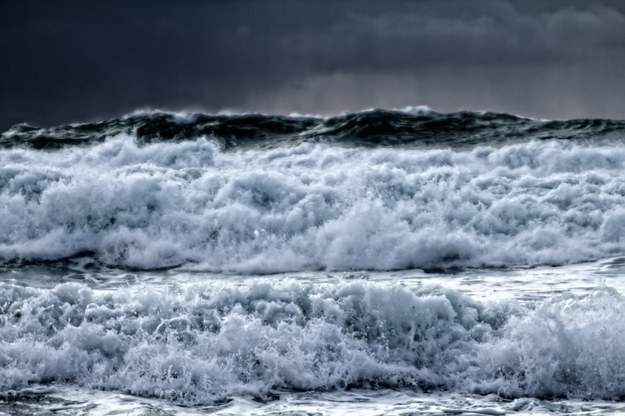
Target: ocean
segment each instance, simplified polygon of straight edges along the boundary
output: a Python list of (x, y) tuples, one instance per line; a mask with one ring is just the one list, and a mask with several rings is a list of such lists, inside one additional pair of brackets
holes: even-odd
[(465, 112), (442, 114), (417, 106), (400, 110), (372, 110), (335, 116), (177, 113), (145, 111), (106, 121), (41, 128), (25, 124), (15, 126), (0, 135), (0, 415), (173, 415), (184, 414), (251, 415), (574, 414), (624, 414), (625, 406), (625, 120), (537, 120), (505, 114)]

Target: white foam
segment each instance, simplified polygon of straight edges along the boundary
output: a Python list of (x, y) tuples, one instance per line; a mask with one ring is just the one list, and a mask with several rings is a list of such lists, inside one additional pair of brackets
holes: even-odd
[(560, 397), (616, 400), (625, 395), (625, 342), (621, 335), (625, 329), (625, 301), (614, 291), (606, 287), (587, 296), (568, 295), (528, 308), (513, 302), (478, 302), (459, 293), (435, 287), (408, 289), (397, 285), (356, 282), (331, 285), (266, 282), (237, 286), (206, 284), (166, 287), (136, 287), (112, 293), (96, 292), (80, 284), (68, 283), (49, 289), (25, 288), (7, 284), (0, 285), (1, 324), (0, 329), (0, 390), (17, 389), (40, 383), (67, 383), (89, 388), (118, 390), (141, 396), (158, 397), (187, 404), (207, 403), (232, 396), (265, 396), (271, 389), (302, 390), (376, 386), (438, 389), (462, 393), (495, 393), (507, 397)]
[(318, 269), (341, 270), (561, 264), (625, 254), (622, 241), (625, 228), (625, 146), (621, 144), (588, 146), (565, 142), (533, 142), (496, 148), (485, 146), (470, 150), (430, 149), (350, 149), (310, 143), (286, 148), (225, 152), (207, 139), (139, 146), (128, 136), (122, 135), (90, 147), (71, 147), (50, 153), (25, 149), (0, 150), (0, 259), (56, 259), (86, 251), (94, 252), (101, 261), (115, 266), (145, 268), (166, 267), (192, 262), (204, 270), (258, 273)]
[(420, 105), (416, 106), (409, 106), (405, 107), (402, 109), (394, 109), (394, 111), (399, 111), (407, 113), (413, 115), (420, 115), (418, 116), (428, 115), (432, 114), (434, 112), (429, 106), (425, 105)]

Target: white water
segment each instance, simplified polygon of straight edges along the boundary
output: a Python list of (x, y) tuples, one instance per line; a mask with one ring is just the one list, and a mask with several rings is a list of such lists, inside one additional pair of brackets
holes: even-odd
[[(0, 330), (0, 411), (29, 413), (28, 409), (55, 409), (62, 414), (85, 408), (92, 414), (113, 414), (120, 411), (138, 415), (152, 408), (175, 414), (198, 414), (208, 410), (224, 414), (264, 414), (301, 411), (328, 414), (402, 414), (408, 411), (435, 414), (447, 412), (483, 414), (583, 411), (618, 414), (625, 387), (625, 315), (622, 259), (576, 266), (522, 270), (464, 272), (457, 275), (431, 275), (416, 271), (385, 273), (304, 273), (257, 277), (175, 272), (148, 273), (92, 272), (81, 274), (75, 269), (54, 276), (45, 269), (4, 272), (0, 289), (3, 321)], [(10, 401), (10, 395), (21, 398), (19, 406)], [(108, 276), (104, 284), (96, 278), (97, 273)], [(31, 387), (43, 384), (44, 390)]]
[[(625, 285), (624, 281), (625, 145), (549, 141), (459, 149), (353, 149), (311, 143), (271, 150), (222, 151), (208, 139), (137, 146), (130, 136), (119, 136), (89, 147), (70, 147), (51, 152), (10, 148), (0, 153), (0, 412), (25, 415), (36, 413), (227, 414), (340, 414), (471, 413), (475, 414), (587, 412), (619, 415), (625, 395)], [(484, 267), (449, 273), (451, 267)], [(415, 269), (448, 269), (434, 275)], [(163, 271), (128, 271), (181, 266)], [(40, 260), (73, 259), (46, 265)]]
[(88, 148), (73, 147), (51, 152), (17, 149), (0, 151), (0, 259), (54, 260), (87, 251), (94, 252), (98, 261), (118, 267), (153, 268), (195, 264), (195, 269), (217, 272), (262, 273), (307, 270), (393, 269), (564, 264), (625, 254), (622, 236), (625, 225), (625, 182), (623, 171), (625, 144), (589, 145), (550, 141), (460, 150), (350, 149), (311, 143), (289, 148), (224, 152), (207, 140), (137, 146), (130, 137), (120, 136)]

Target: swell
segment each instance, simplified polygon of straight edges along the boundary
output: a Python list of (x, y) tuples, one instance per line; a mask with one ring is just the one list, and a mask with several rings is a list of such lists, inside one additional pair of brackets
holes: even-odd
[(480, 113), (470, 112), (440, 113), (419, 109), (407, 111), (373, 110), (325, 118), (296, 116), (279, 116), (258, 114), (216, 115), (197, 113), (180, 114), (154, 111), (138, 113), (102, 122), (40, 128), (24, 124), (15, 126), (0, 136), (0, 148), (27, 147), (35, 149), (59, 149), (67, 146), (95, 144), (122, 133), (132, 135), (141, 143), (193, 140), (203, 137), (208, 137), (218, 142), (224, 149), (243, 148), (270, 148), (312, 142), (372, 147), (387, 146), (433, 146), (456, 147), (535, 140), (552, 139), (595, 141), (602, 139), (622, 139), (625, 131), (625, 122), (616, 120), (585, 119), (562, 121), (542, 121), (498, 113)]
[(40, 384), (65, 383), (109, 390), (119, 390), (142, 396), (158, 397), (190, 405), (216, 402), (234, 396), (271, 397), (273, 389), (302, 391), (381, 387), (498, 395), (507, 398), (525, 397), (621, 400), (625, 395), (624, 299), (607, 287), (586, 296), (563, 295), (526, 308), (512, 301), (479, 302), (453, 291), (432, 287), (415, 289), (357, 281), (332, 285), (258, 282), (247, 286), (188, 285), (170, 288), (144, 287), (112, 292), (93, 291), (83, 284), (66, 283), (47, 290), (2, 283), (0, 287), (0, 387), (4, 391)]

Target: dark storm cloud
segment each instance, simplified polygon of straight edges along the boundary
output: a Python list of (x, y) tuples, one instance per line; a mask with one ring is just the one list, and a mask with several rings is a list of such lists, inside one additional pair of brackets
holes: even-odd
[(505, 111), (543, 117), (625, 117), (625, 14), (621, 3), (605, 1), (318, 1), (109, 1), (3, 2), (0, 8), (0, 50), (2, 57), (0, 84), (0, 128), (22, 121), (45, 124), (109, 117), (143, 107), (186, 109), (327, 113), (346, 110), (426, 104), (443, 111), (466, 109)]

